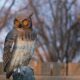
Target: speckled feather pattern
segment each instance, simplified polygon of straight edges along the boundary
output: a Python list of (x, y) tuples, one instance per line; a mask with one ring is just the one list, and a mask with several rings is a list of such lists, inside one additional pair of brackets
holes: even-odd
[[(24, 65), (24, 61), (26, 63), (28, 63), (29, 57), (30, 57), (34, 54), (33, 53), (35, 46), (34, 47), (35, 43), (35, 40), (36, 36), (35, 32), (31, 31), (30, 32), (26, 32), (25, 39), (25, 40), (20, 39), (17, 35), (17, 31), (14, 29), (10, 32), (9, 33), (6, 38), (5, 40), (4, 49), (3, 59), (4, 69), (5, 72), (8, 72), (14, 69), (18, 66)], [(13, 44), (14, 42), (14, 46)]]

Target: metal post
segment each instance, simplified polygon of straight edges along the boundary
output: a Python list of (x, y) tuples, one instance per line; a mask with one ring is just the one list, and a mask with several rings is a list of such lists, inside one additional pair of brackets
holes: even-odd
[(29, 67), (22, 66), (20, 69), (20, 72), (18, 72), (18, 70), (15, 71), (12, 76), (13, 76), (13, 80), (35, 80), (34, 73), (33, 69)]

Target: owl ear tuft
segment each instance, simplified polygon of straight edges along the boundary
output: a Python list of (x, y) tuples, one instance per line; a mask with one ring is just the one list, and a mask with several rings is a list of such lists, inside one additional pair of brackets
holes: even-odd
[(28, 18), (28, 19), (32, 19), (31, 18), (33, 15), (33, 13), (31, 13)]

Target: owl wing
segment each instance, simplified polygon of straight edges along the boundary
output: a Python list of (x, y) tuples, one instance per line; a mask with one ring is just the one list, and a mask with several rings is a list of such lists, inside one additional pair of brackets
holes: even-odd
[[(27, 51), (27, 60), (30, 61), (34, 53), (35, 48), (36, 46), (36, 42), (37, 34), (33, 31), (31, 31), (27, 32), (29, 31), (26, 32), (27, 44), (26, 45), (28, 46)], [(26, 60), (26, 62), (27, 62), (27, 61)]]
[(3, 60), (4, 72), (8, 72), (10, 64), (12, 58), (12, 54), (14, 45), (14, 33), (13, 32), (15, 31), (10, 31), (12, 32), (9, 32), (5, 40), (4, 47)]

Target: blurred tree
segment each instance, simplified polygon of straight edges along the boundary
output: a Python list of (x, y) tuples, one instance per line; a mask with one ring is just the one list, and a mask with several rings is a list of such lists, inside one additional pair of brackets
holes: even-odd
[[(39, 39), (38, 42), (44, 52), (45, 55), (48, 61), (58, 61), (58, 60), (62, 62), (64, 62), (64, 61), (66, 58), (67, 57), (69, 58), (68, 61), (72, 61), (73, 60), (71, 56), (72, 55), (74, 56), (73, 52), (71, 53), (70, 54), (69, 49), (74, 49), (72, 48), (73, 46), (74, 45), (70, 46), (71, 41), (73, 44), (74, 40), (75, 39), (71, 40), (70, 41), (71, 36), (73, 38), (71, 34), (72, 32), (76, 27), (76, 25), (73, 29), (73, 26), (70, 26), (77, 20), (73, 20), (73, 18), (75, 15), (73, 17), (71, 9), (74, 7), (72, 6), (76, 7), (75, 5), (77, 1), (78, 0), (74, 1), (76, 0), (71, 0), (70, 2), (67, 0), (52, 0), (54, 1), (50, 0), (43, 1), (41, 0), (42, 1), (33, 0), (29, 0), (29, 4), (31, 5), (32, 9), (35, 14), (35, 16), (37, 20), (37, 25), (35, 25), (39, 27), (37, 27), (39, 35)], [(43, 6), (43, 7), (46, 7), (47, 4), (49, 8), (47, 8), (50, 13), (48, 14), (52, 16), (52, 18), (51, 18), (47, 16), (46, 15), (47, 19), (51, 19), (51, 24), (50, 22), (48, 26), (47, 22), (48, 20), (45, 21), (45, 17), (46, 13), (49, 13), (45, 11), (47, 10), (44, 9), (44, 13), (45, 14), (41, 20), (40, 11), (40, 7), (41, 9), (43, 9), (43, 8), (41, 8)], [(46, 49), (48, 52), (49, 56), (47, 57), (44, 47), (45, 44)], [(42, 5), (45, 4), (44, 5), (44, 6)], [(46, 33), (45, 31), (46, 29)], [(76, 32), (75, 34), (77, 34)], [(75, 38), (76, 40), (76, 37)], [(44, 59), (43, 60), (44, 62)]]
[[(79, 11), (80, 5), (79, 0), (19, 0), (21, 1), (15, 0), (11, 0), (12, 2), (6, 11), (5, 6), (10, 0), (5, 0), (5, 1), (2, 8), (1, 8), (0, 12), (2, 15), (0, 14), (0, 28), (1, 32), (2, 30), (5, 26), (9, 28), (9, 31), (12, 26), (12, 24), (10, 24), (11, 19), (16, 16), (14, 15), (21, 12), (25, 13), (25, 15), (27, 15), (32, 12), (34, 13), (33, 18), (33, 22), (34, 28), (38, 33), (38, 38), (37, 42), (38, 46), (35, 53), (36, 53), (39, 59), (43, 62), (66, 62), (66, 63), (75, 61), (76, 57), (80, 52), (79, 48), (80, 40), (80, 27), (79, 29), (80, 21), (78, 17), (77, 17), (80, 13), (80, 9)], [(17, 7), (13, 9), (16, 3)], [(6, 14), (3, 15), (3, 13), (4, 13)], [(19, 8), (19, 9), (16, 8), (20, 7)], [(9, 21), (8, 23), (6, 22)], [(22, 3), (19, 3), (20, 2)], [(80, 59), (79, 60), (80, 62)]]
[[(76, 37), (73, 39), (72, 34), (77, 34), (75, 29), (75, 33), (73, 32), (74, 33), (70, 32), (77, 27), (73, 28), (72, 27), (71, 25), (76, 21), (78, 20), (74, 20), (78, 18), (74, 17), (77, 15), (76, 12), (74, 8), (76, 8), (76, 10), (78, 10), (78, 6), (76, 6), (77, 2), (77, 0), (56, 0), (58, 1), (54, 0), (43, 0), (45, 1), (41, 0), (40, 1), (36, 0), (25, 0), (20, 2), (23, 2), (22, 5), (24, 4), (26, 6), (21, 6), (21, 8), (18, 3), (18, 5), (15, 3), (19, 2), (16, 0), (12, 0), (12, 2), (8, 1), (10, 0), (5, 0), (5, 1), (1, 9), (0, 8), (0, 13), (1, 11), (2, 15), (0, 15), (0, 24), (1, 22), (0, 26), (0, 30), (5, 26), (8, 24), (9, 24), (9, 19), (11, 20), (15, 15), (15, 14), (19, 13), (23, 11), (25, 14), (26, 15), (30, 13), (30, 12), (34, 12), (33, 21), (33, 25), (36, 27), (33, 27), (37, 30), (38, 34), (38, 46), (39, 46), (38, 50), (39, 56), (42, 58), (40, 58), (43, 62), (48, 61), (58, 61), (58, 60), (62, 62), (66, 59), (66, 54), (69, 54), (69, 47), (71, 51), (71, 47), (73, 47), (68, 44), (75, 41)], [(18, 8), (20, 9), (17, 9), (17, 11), (13, 11), (14, 9), (12, 8), (16, 5), (15, 4), (20, 7)], [(11, 3), (8, 8), (5, 8), (6, 4), (10, 2)], [(72, 59), (73, 58), (69, 58), (69, 61), (72, 61)], [(72, 37), (72, 39), (71, 40), (73, 40), (73, 41), (70, 41), (70, 39)], [(10, 28), (10, 26), (6, 26), (9, 28)], [(40, 53), (43, 51), (43, 54)], [(75, 14), (76, 14), (76, 15), (72, 15)], [(72, 52), (71, 55), (73, 54)], [(41, 56), (43, 55), (44, 57)], [(70, 55), (68, 56), (70, 57)], [(79, 14), (79, 11), (78, 12)], [(43, 59), (44, 58), (46, 59)]]

